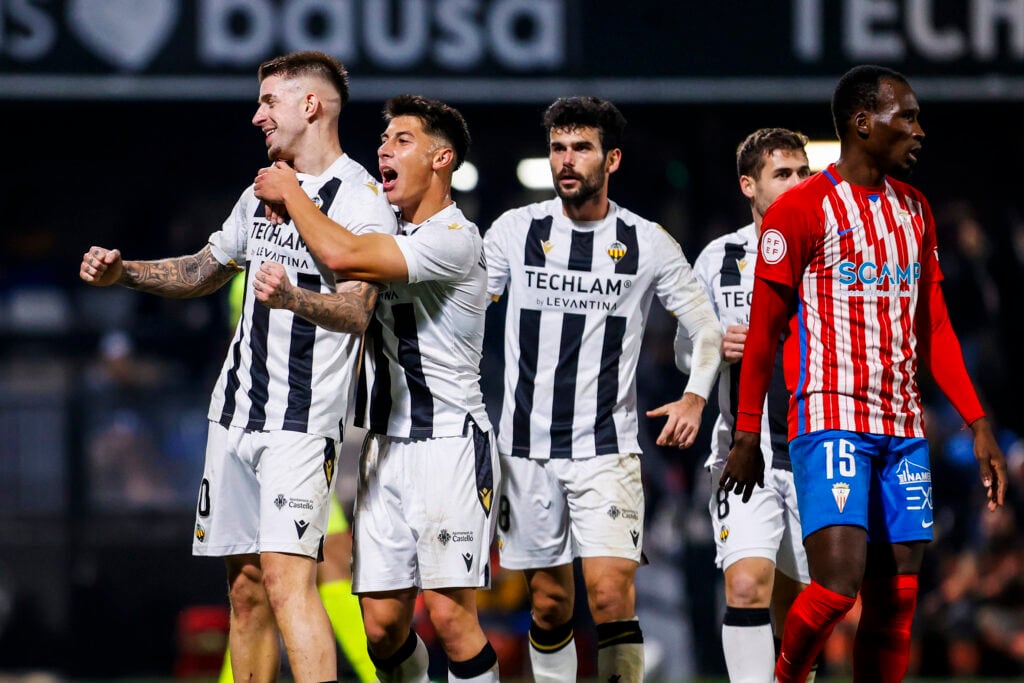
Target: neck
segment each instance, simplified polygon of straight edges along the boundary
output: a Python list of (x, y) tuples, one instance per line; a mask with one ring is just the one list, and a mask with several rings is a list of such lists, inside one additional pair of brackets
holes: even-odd
[(435, 215), (453, 203), (450, 191), (450, 184), (432, 184), (428, 191), (421, 196), (417, 202), (399, 207), (403, 219), (412, 224), (418, 225)]
[(314, 135), (310, 137), (311, 144), (303, 145), (291, 161), (293, 168), (298, 172), (310, 175), (317, 176), (321, 174), (343, 154), (338, 135)]
[(835, 164), (836, 168), (843, 180), (855, 185), (870, 187), (881, 185), (884, 180), (886, 173), (877, 167), (872, 159), (854, 149), (844, 149)]
[(581, 222), (589, 222), (601, 220), (607, 216), (610, 205), (608, 198), (606, 194), (602, 194), (589, 199), (581, 204), (571, 204), (562, 199), (563, 214), (574, 221)]

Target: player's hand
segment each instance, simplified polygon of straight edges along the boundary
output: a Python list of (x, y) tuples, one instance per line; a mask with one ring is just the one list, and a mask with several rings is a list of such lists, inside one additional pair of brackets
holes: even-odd
[(288, 216), (285, 207), (285, 198), (288, 192), (294, 191), (300, 187), (294, 169), (283, 161), (276, 161), (270, 166), (259, 170), (254, 181), (254, 190), (256, 197), (264, 201), (268, 220), (274, 223), (280, 224), (288, 221)]
[(754, 485), (764, 488), (764, 477), (765, 463), (760, 447), (760, 441), (761, 437), (759, 433), (736, 431), (733, 447), (730, 452), (719, 483), (721, 489), (741, 495), (744, 503), (748, 502), (754, 490)]
[(979, 466), (981, 481), (986, 490), (988, 500), (987, 505), (989, 510), (993, 511), (1004, 503), (1007, 480), (1007, 466), (1004, 454), (1000, 448), (987, 418), (983, 417), (972, 423), (970, 427), (974, 435), (974, 454)]
[(664, 416), (668, 418), (656, 442), (660, 446), (674, 446), (684, 450), (693, 444), (701, 424), (702, 412), (706, 403), (705, 399), (691, 393), (684, 393), (683, 397), (676, 401), (661, 406), (646, 413), (651, 418)]
[(110, 250), (93, 245), (84, 255), (80, 268), (80, 278), (91, 285), (105, 287), (116, 283), (123, 272), (121, 253), (116, 249)]
[(283, 266), (278, 262), (268, 261), (263, 263), (254, 276), (253, 285), (254, 294), (258, 301), (271, 308), (287, 308), (289, 302), (293, 297), (293, 287)]
[(735, 324), (727, 327), (724, 334), (722, 344), (722, 351), (723, 359), (728, 363), (734, 363), (738, 361), (742, 358), (746, 338), (749, 326), (745, 324)]

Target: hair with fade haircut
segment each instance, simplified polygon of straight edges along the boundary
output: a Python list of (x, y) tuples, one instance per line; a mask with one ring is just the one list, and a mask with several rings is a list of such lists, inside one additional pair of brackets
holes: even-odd
[(260, 82), (271, 76), (281, 76), (287, 78), (302, 76), (313, 76), (321, 78), (331, 84), (335, 89), (340, 97), (340, 102), (342, 109), (347, 105), (349, 98), (348, 75), (346, 70), (342, 63), (334, 57), (326, 53), (318, 51), (299, 51), (276, 57), (261, 64), (258, 69), (258, 77)]
[(550, 105), (544, 114), (543, 125), (549, 136), (553, 129), (572, 129), (584, 127), (591, 127), (598, 130), (603, 154), (607, 154), (611, 150), (621, 148), (622, 140), (627, 123), (625, 118), (613, 103), (596, 97), (571, 97), (558, 99)]
[(772, 153), (777, 150), (798, 151), (804, 152), (808, 139), (804, 134), (783, 128), (762, 128), (751, 133), (737, 146), (736, 159), (737, 173), (739, 177), (747, 176), (755, 179), (759, 177)]
[(393, 97), (386, 102), (383, 113), (386, 122), (401, 116), (414, 116), (421, 120), (424, 130), (427, 134), (441, 139), (451, 146), (455, 154), (455, 164), (452, 170), (457, 170), (465, 160), (471, 143), (471, 139), (468, 127), (461, 113), (456, 109), (440, 101), (417, 95), (406, 94)]
[(834, 125), (837, 136), (842, 140), (849, 122), (858, 111), (865, 110), (873, 112), (877, 110), (879, 90), (882, 80), (892, 80), (909, 86), (909, 82), (903, 74), (886, 67), (875, 65), (861, 65), (852, 68), (841, 77), (836, 86), (832, 97), (831, 106)]

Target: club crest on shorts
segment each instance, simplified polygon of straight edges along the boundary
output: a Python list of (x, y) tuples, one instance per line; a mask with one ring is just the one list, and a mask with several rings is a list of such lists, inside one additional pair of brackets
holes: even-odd
[(625, 256), (628, 250), (626, 245), (619, 241), (615, 241), (607, 246), (606, 252), (616, 265)]
[(283, 508), (287, 503), (287, 499), (282, 494), (278, 494), (274, 500), (274, 504), (279, 510)]
[(843, 513), (850, 491), (850, 487), (847, 483), (839, 482), (832, 486), (832, 493), (838, 509), (840, 513)]
[(197, 523), (195, 529), (195, 536), (197, 540), (201, 543), (205, 542), (206, 537), (206, 533), (205, 529), (201, 524)]
[(730, 534), (730, 530), (728, 525), (723, 525), (719, 533), (719, 538), (723, 543), (726, 542)]

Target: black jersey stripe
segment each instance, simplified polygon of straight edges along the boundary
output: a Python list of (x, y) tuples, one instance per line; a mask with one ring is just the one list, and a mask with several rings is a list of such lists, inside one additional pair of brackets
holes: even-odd
[(332, 177), (318, 190), (318, 196), (321, 200), (319, 210), (326, 215), (337, 195), (342, 181), (336, 177)]
[(553, 219), (552, 215), (532, 220), (528, 230), (525, 245), (524, 266), (544, 267), (546, 263), (546, 254), (545, 245), (550, 237)]
[(720, 286), (725, 287), (741, 286), (742, 280), (742, 275), (738, 263), (746, 258), (746, 250), (745, 245), (729, 243), (725, 245), (720, 274)]
[(568, 269), (574, 271), (584, 271), (588, 272), (592, 270), (594, 241), (594, 233), (573, 230), (572, 233), (568, 263)]
[(354, 405), (352, 412), (354, 425), (361, 428), (368, 428), (367, 406), (369, 405), (368, 364), (372, 362), (369, 357), (372, 350), (367, 348), (372, 346), (370, 338), (370, 328), (375, 320), (372, 319), (360, 342), (357, 357), (357, 371), (355, 376)]
[(494, 478), (491, 445), (491, 440), (487, 432), (481, 430), (474, 421), (470, 420), (470, 425), (474, 443), (476, 484), (478, 499), (486, 515), (489, 516), (494, 496)]
[(551, 443), (551, 457), (572, 458), (573, 427), (576, 397), (576, 387), (580, 352), (586, 321), (586, 315), (567, 313), (563, 315), (558, 362), (555, 370), (552, 394), (552, 415), (550, 435)]
[[(309, 415), (312, 402), (313, 358), (317, 331), (317, 325), (295, 314), (292, 322), (288, 360), (288, 395), (283, 424), (284, 429), (304, 432), (308, 429)], [(300, 273), (297, 276), (297, 286), (307, 291), (320, 292), (321, 280), (319, 274)]]
[(636, 226), (627, 224), (620, 217), (616, 223), (616, 239), (626, 247), (626, 253), (615, 265), (615, 272), (618, 274), (637, 274), (639, 266), (639, 244), (637, 236)]
[(433, 434), (434, 398), (428, 386), (422, 364), (422, 356), (420, 351), (414, 307), (412, 303), (403, 303), (391, 306), (394, 322), (394, 332), (397, 338), (397, 360), (404, 372), (409, 395), (411, 424), (409, 434), (409, 438), (430, 438)]
[(251, 358), (250, 367), (251, 386), (248, 393), (250, 404), (248, 420), (246, 428), (252, 430), (263, 430), (266, 424), (266, 406), (269, 398), (268, 345), (270, 313), (270, 308), (262, 305), (255, 305), (252, 311), (252, 319), (249, 345)]
[(240, 387), (240, 382), (238, 376), (242, 356), (241, 347), (245, 338), (245, 325), (244, 325), (246, 305), (249, 290), (248, 279), (250, 262), (246, 261), (244, 276), (246, 285), (243, 289), (243, 294), (240, 317), (237, 324), (239, 331), (238, 339), (231, 346), (232, 365), (227, 374), (225, 385), (225, 394), (219, 422), (224, 427), (230, 426), (236, 409), (236, 393)]
[(599, 455), (619, 453), (617, 433), (614, 418), (614, 410), (617, 402), (619, 389), (619, 361), (623, 351), (623, 344), (626, 328), (627, 318), (622, 316), (609, 316), (605, 323), (601, 361), (598, 378), (595, 423), (595, 453)]
[[(541, 311), (521, 308), (519, 323), (519, 347), (518, 376), (514, 399), (512, 438), (512, 454), (528, 456), (531, 448), (531, 418), (533, 411), (535, 384), (538, 360)], [(512, 315), (511, 311), (507, 314)]]
[(773, 457), (773, 469), (792, 470), (792, 465), (789, 457), (788, 436), (788, 418), (789, 394), (785, 382), (783, 364), (783, 346), (781, 340), (777, 350), (771, 379), (767, 396), (768, 416), (768, 421)]
[(370, 407), (369, 412), (370, 428), (374, 433), (388, 434), (388, 426), (392, 409), (391, 380), (389, 362), (384, 352), (383, 326), (375, 315), (369, 324), (366, 334), (374, 360), (374, 374), (370, 397)]

